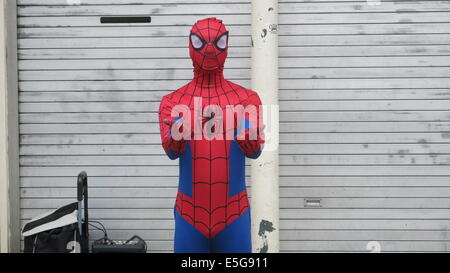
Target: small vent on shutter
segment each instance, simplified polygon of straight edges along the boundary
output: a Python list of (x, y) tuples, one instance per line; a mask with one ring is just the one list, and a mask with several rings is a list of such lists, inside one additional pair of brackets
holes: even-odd
[(101, 23), (104, 24), (127, 23), (151, 23), (151, 17), (101, 17)]
[(305, 199), (304, 202), (304, 207), (311, 208), (317, 207), (316, 208), (322, 207), (322, 200), (320, 199)]

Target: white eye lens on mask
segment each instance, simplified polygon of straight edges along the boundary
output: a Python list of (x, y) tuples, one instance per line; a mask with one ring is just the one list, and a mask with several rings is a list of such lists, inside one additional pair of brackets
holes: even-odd
[(201, 49), (204, 45), (204, 43), (200, 37), (194, 34), (191, 34), (190, 38), (191, 40), (192, 46), (197, 50)]
[(225, 50), (228, 44), (228, 32), (222, 35), (217, 39), (215, 43), (218, 48), (222, 50)]

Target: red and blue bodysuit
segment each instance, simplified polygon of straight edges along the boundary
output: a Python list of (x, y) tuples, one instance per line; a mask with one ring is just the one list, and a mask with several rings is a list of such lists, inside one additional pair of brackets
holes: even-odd
[[(214, 18), (207, 18), (196, 23), (191, 30), (189, 46), (194, 68), (194, 79), (179, 89), (163, 97), (159, 111), (162, 145), (170, 159), (180, 159), (179, 172), (179, 188), (174, 209), (175, 219), (175, 252), (181, 253), (208, 252), (248, 253), (252, 251), (251, 242), (250, 210), (245, 181), (245, 157), (256, 158), (261, 154), (264, 142), (260, 97), (256, 93), (225, 79), (223, 75), (224, 64), (228, 53), (228, 32), (222, 21)], [(225, 113), (228, 108), (239, 106), (249, 110), (242, 115), (237, 114), (229, 115)], [(182, 133), (183, 137), (174, 137), (174, 126)], [(256, 136), (251, 138), (252, 131)], [(176, 111), (177, 107), (184, 111)], [(233, 130), (231, 134), (229, 128)]]

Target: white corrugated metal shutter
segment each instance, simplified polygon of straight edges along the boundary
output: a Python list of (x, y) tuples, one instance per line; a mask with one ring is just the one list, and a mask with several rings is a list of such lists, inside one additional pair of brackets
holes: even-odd
[[(448, 251), (450, 234), (450, 138), (450, 31), (450, 1), (326, 1), (322, 0), (306, 1), (282, 0), (280, 5), (281, 81), (281, 169), (281, 251), (365, 251), (370, 241), (369, 248), (379, 245), (382, 251)], [(321, 199), (322, 208), (305, 208), (304, 199)]]
[[(91, 218), (104, 222), (112, 239), (127, 239), (136, 233), (148, 241), (150, 251), (173, 251), (173, 208), (176, 195), (178, 169), (176, 163), (166, 158), (160, 145), (157, 111), (162, 96), (182, 86), (192, 78), (192, 68), (187, 45), (190, 28), (196, 20), (212, 16), (223, 19), (231, 32), (230, 51), (226, 74), (230, 79), (249, 87), (250, 63), (250, 1), (220, 1), (176, 0), (162, 1), (112, 0), (50, 1), (18, 0), (19, 21), (20, 111), (21, 213), (22, 223), (43, 212), (75, 200), (76, 175), (84, 169), (89, 174)], [(100, 24), (100, 16), (152, 16), (151, 24)], [(96, 231), (91, 236), (97, 240), (102, 234)]]
[[(449, 1), (381, 1), (380, 5), (368, 5), (366, 1), (304, 1), (280, 0), (281, 130), (281, 251), (365, 251), (369, 241), (377, 241), (383, 251), (443, 251), (448, 250), (450, 193), (449, 66), (450, 60)], [(179, 87), (191, 78), (191, 65), (188, 55), (186, 38), (190, 25), (197, 19), (212, 15), (224, 19), (233, 35), (227, 74), (230, 78), (249, 87), (250, 4), (248, 0), (186, 1), (51, 0), (47, 1), (19, 0), (21, 175), (21, 212), (22, 222), (40, 213), (74, 200), (76, 174), (85, 169), (90, 175), (92, 217), (105, 223), (113, 238), (126, 239), (136, 232), (149, 241), (151, 251), (172, 251), (173, 207), (177, 183), (177, 164), (166, 159), (160, 148), (156, 112), (161, 96)], [(100, 16), (151, 15), (152, 24), (100, 25)], [(322, 208), (304, 208), (305, 199), (321, 199)]]

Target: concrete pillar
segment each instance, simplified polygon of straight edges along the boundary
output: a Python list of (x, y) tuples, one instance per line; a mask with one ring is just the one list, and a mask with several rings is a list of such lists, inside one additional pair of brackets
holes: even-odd
[(0, 0), (0, 252), (4, 253), (8, 252), (9, 244), (9, 199), (8, 194), (9, 190), (8, 186), (9, 182), (7, 154), (7, 108), (6, 69), (6, 44), (5, 15), (5, 0)]
[(19, 176), (19, 137), (18, 104), (17, 67), (17, 33), (16, 0), (0, 0), (0, 252), (20, 252), (20, 209)]
[(278, 147), (279, 139), (278, 80), (278, 0), (252, 0), (252, 90), (257, 91), (265, 107), (264, 112), (266, 141), (265, 148), (261, 156), (256, 160), (252, 160), (251, 185), (252, 227), (252, 233), (253, 251), (259, 253), (274, 253), (279, 252), (279, 151)]

